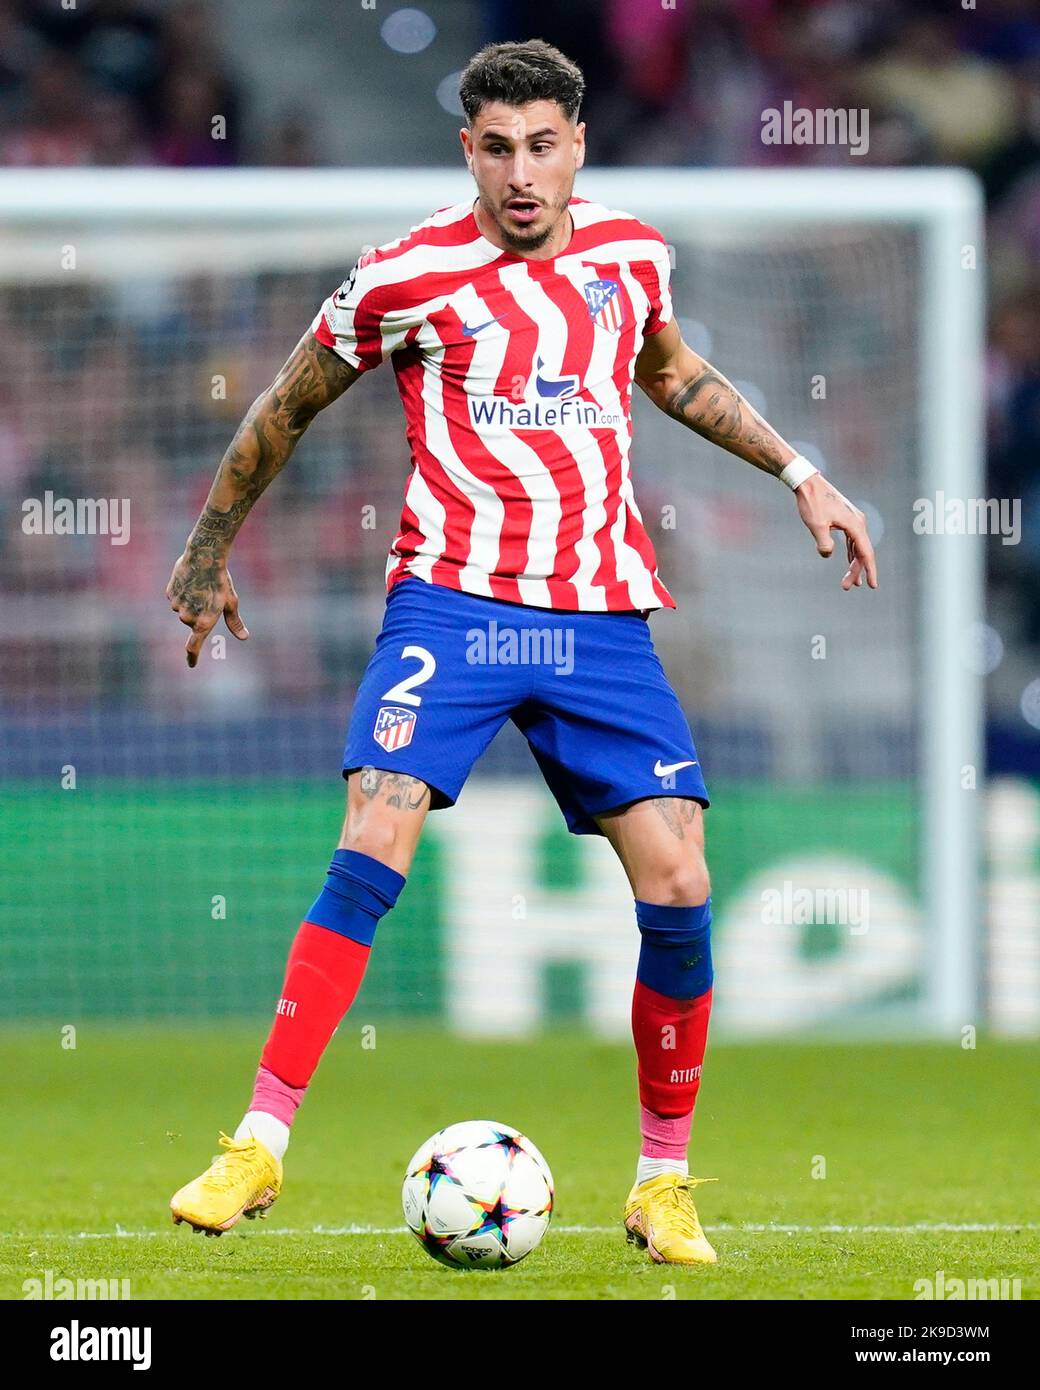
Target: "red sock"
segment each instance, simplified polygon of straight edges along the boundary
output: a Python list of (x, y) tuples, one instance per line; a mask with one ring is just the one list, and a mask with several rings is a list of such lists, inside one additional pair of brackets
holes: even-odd
[(712, 998), (712, 989), (693, 999), (675, 999), (657, 992), (636, 980), (632, 1004), (632, 1029), (637, 1053), (639, 1094), (642, 1116), (643, 1154), (650, 1157), (684, 1158), (702, 1069)]
[(275, 1020), (261, 1057), (261, 1066), (291, 1088), (307, 1086), (331, 1037), (356, 996), (369, 959), (370, 948), (339, 933), (304, 921), (299, 928), (289, 955), (281, 998), (278, 1002)]

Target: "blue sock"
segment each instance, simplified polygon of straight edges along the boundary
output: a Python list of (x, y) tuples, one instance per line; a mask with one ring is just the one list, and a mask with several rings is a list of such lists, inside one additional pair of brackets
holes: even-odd
[(710, 896), (703, 904), (691, 907), (655, 905), (636, 900), (636, 919), (642, 937), (637, 972), (638, 980), (657, 993), (676, 999), (696, 999), (712, 987), (713, 977), (710, 937), (712, 917)]
[(394, 906), (405, 882), (404, 876), (368, 855), (348, 849), (338, 849), (334, 854), (324, 886), (303, 920), (331, 930), (367, 946), (371, 946), (379, 919)]

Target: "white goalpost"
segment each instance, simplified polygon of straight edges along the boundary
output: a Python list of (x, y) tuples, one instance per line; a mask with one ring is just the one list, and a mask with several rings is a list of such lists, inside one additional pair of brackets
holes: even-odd
[[(980, 1021), (982, 689), (964, 651), (983, 615), (983, 538), (913, 533), (914, 498), (982, 498), (983, 212), (977, 181), (958, 170), (722, 171), (586, 169), (575, 191), (652, 222), (674, 247), (673, 298), (685, 334), (866, 512), (878, 536), (881, 590), (840, 594), (838, 559), (821, 565), (790, 516), (790, 495), (666, 421), (640, 414), (633, 453), (634, 486), (680, 612), (659, 620), (654, 637), (682, 696), (719, 802), (719, 835), (745, 841), (719, 850), (735, 905), (725, 908), (733, 980), (732, 1031), (753, 1031), (755, 1013), (781, 1020), (815, 998), (813, 1021), (826, 1026), (851, 1001), (867, 1027), (948, 1036)], [(147, 476), (148, 546), (165, 562), (196, 477), (214, 471), (213, 441), (234, 429), (235, 406), (270, 375), (363, 247), (399, 236), (436, 209), (472, 196), (464, 169), (261, 170), (0, 170), (0, 316), (12, 361), (26, 341), (25, 380), (7, 380), (26, 463), (10, 495), (45, 485), (122, 490), (132, 499)], [(126, 679), (98, 675), (88, 651), (108, 641), (89, 593), (117, 594), (132, 582), (106, 553), (104, 575), (91, 568), (69, 599), (47, 584), (12, 594), (0, 625), (21, 654), (14, 699), (45, 706), (57, 680), (68, 704), (78, 681), (103, 723), (118, 705), (125, 769), (147, 781), (173, 762), (150, 759), (171, 733), (131, 734)], [(315, 473), (267, 499), (285, 529), (307, 509), (332, 515), (344, 477), (358, 499), (374, 498), (384, 532), (404, 479), (403, 429), (390, 437), (391, 372), (372, 392), (314, 428)], [(751, 863), (759, 840), (779, 892), (792, 873), (781, 856), (785, 814), (813, 821), (796, 861), (831, 885), (861, 866), (877, 919), (828, 943), (807, 932), (784, 957), (753, 959), (765, 938), (753, 905), (767, 890)], [(329, 645), (344, 641), (336, 606), (314, 600), (322, 584), (301, 581), (299, 593), (259, 581), (249, 610), (270, 628), (305, 615), (304, 652), (235, 652), (237, 683), (273, 730), (296, 674), (315, 710), (328, 696)], [(468, 900), (465, 940), (446, 940), (447, 1007), (460, 1027), (478, 1028), (497, 943), (480, 944), (481, 915)], [(494, 888), (497, 862), (534, 877), (514, 854), (519, 822), (489, 830), (478, 777), (471, 812), (460, 802), (457, 859)], [(127, 599), (146, 673), (133, 698), (154, 711), (171, 699), (158, 646), (180, 647), (143, 583)], [(588, 961), (595, 926), (613, 910), (575, 886), (545, 889), (544, 910), (584, 923), (563, 958)], [(344, 551), (333, 533), (324, 582), (345, 553), (355, 607), (374, 634), (382, 568), (372, 552)], [(627, 966), (595, 1001), (594, 1014), (608, 1034), (624, 1022)], [(533, 1027), (539, 1011), (517, 996), (510, 1016)], [(47, 658), (37, 633), (44, 620), (61, 653)], [(159, 979), (141, 984), (143, 1002), (167, 999)], [(219, 377), (226, 395), (204, 396)], [(166, 411), (166, 435), (151, 423)]]

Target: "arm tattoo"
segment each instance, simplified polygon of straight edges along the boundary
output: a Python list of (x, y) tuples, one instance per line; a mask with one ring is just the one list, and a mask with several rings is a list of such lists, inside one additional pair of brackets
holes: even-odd
[(228, 547), (252, 504), (243, 499), (232, 504), (231, 508), (224, 512), (219, 511), (207, 503), (191, 534), (190, 544), (192, 549), (200, 551), (204, 550), (217, 551)]
[(361, 769), (360, 790), (369, 800), (381, 799), (384, 804), (390, 807), (411, 811), (420, 810), (430, 794), (429, 787), (421, 780), (409, 775), (395, 773), (366, 766)]
[(340, 396), (358, 378), (358, 371), (307, 333), (283, 367), (271, 387), (253, 402), (222, 460), (205, 507), (188, 541), (188, 553), (201, 557), (208, 555), (222, 562), (248, 511), (288, 460), (300, 437), (318, 412)]
[(719, 373), (709, 367), (697, 376), (688, 379), (668, 396), (664, 405), (666, 412), (713, 443), (727, 449), (775, 476), (783, 470), (782, 442), (733, 386)]

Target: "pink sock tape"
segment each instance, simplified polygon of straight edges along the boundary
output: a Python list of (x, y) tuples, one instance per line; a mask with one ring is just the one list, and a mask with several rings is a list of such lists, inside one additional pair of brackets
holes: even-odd
[(249, 1109), (270, 1114), (288, 1126), (291, 1126), (295, 1112), (299, 1106), (307, 1088), (303, 1087), (295, 1088), (282, 1081), (261, 1064), (258, 1070), (255, 1081), (252, 1100)]
[(641, 1155), (651, 1158), (686, 1160), (692, 1124), (693, 1111), (683, 1116), (670, 1118), (657, 1115), (642, 1106), (640, 1110), (640, 1124), (642, 1139)]

